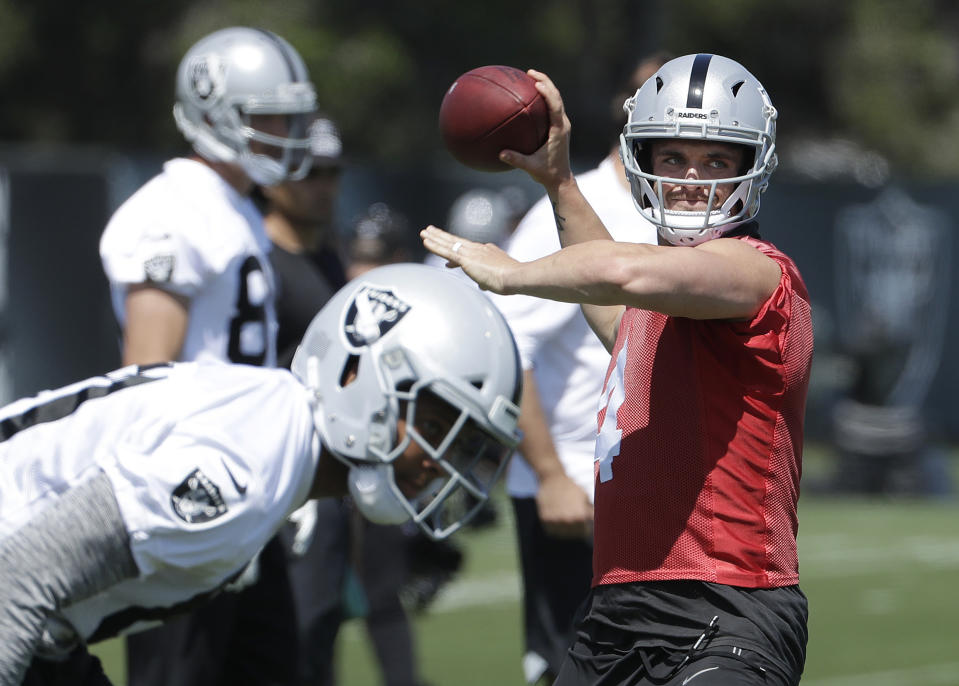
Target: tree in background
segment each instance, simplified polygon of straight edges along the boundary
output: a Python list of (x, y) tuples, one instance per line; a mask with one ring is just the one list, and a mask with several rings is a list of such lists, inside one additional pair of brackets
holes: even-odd
[(169, 151), (180, 143), (169, 114), (177, 57), (198, 37), (218, 27), (236, 24), (263, 26), (290, 38), (304, 56), (317, 85), (320, 102), (342, 124), (347, 146), (356, 159), (397, 167), (449, 162), (436, 133), (436, 113), (445, 90), (459, 74), (479, 65), (500, 63), (545, 70), (561, 85), (577, 127), (572, 153), (585, 164), (609, 143), (605, 98), (640, 56), (660, 48), (677, 54), (710, 50), (750, 64), (788, 117), (781, 122), (782, 149), (801, 148), (807, 141), (841, 139), (884, 156), (900, 171), (913, 174), (959, 173), (959, 140), (951, 134), (959, 123), (959, 7), (951, 0), (848, 0), (783, 0), (774, 4), (763, 0), (690, 0), (680, 3), (657, 0), (488, 0), (483, 3), (449, 3), (444, 0), (293, 1), (266, 3), (250, 0), (79, 0), (0, 0), (0, 87), (5, 97), (0, 113), (0, 141), (63, 144), (98, 144), (130, 150)]

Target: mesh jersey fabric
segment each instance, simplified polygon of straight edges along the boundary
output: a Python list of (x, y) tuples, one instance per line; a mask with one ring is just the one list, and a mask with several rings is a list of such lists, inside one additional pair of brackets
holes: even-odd
[(751, 321), (694, 320), (628, 307), (623, 317), (600, 404), (596, 464), (594, 585), (641, 581), (691, 579), (754, 588), (767, 588), (798, 584), (797, 515), (804, 410), (812, 353), (812, 329), (808, 293), (794, 262), (768, 242), (745, 236), (739, 237), (777, 262), (783, 272), (778, 287)]

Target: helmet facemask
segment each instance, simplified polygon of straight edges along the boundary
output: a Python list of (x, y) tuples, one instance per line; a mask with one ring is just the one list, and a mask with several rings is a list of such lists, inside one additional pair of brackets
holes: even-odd
[[(404, 503), (410, 519), (436, 538), (445, 538), (469, 521), (489, 498), (490, 491), (502, 473), (513, 450), (511, 436), (504, 445), (504, 434), (494, 435), (489, 417), (477, 416), (476, 403), (461, 394), (461, 390), (441, 380), (418, 382), (407, 392), (396, 392), (404, 418), (403, 436), (389, 453), (377, 456), (391, 469), (391, 483), (396, 490), (397, 499)], [(408, 464), (404, 455), (413, 445), (417, 454), (422, 453), (422, 459), (432, 461), (432, 470), (424, 476), (419, 470), (420, 464)], [(500, 415), (507, 425), (513, 424), (514, 418)]]

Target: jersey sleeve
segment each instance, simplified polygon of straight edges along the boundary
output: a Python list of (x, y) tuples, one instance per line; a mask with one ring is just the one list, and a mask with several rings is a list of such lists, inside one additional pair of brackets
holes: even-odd
[(189, 297), (193, 296), (202, 286), (213, 269), (211, 263), (198, 239), (204, 233), (203, 220), (197, 216), (188, 216), (184, 213), (157, 212), (151, 217), (144, 207), (123, 206), (108, 225), (100, 245), (101, 258), (106, 276), (114, 286), (124, 286), (147, 283)]
[(223, 364), (200, 364), (186, 368), (156, 400), (179, 419), (131, 428), (126, 437), (96, 461), (110, 477), (130, 536), (133, 555), (143, 575), (156, 574), (170, 583), (182, 576), (184, 584), (204, 590), (214, 588), (242, 568), (277, 531), (289, 513), (305, 500), (312, 481), (316, 461), (312, 441), (314, 433), (311, 409), (304, 388), (286, 371)]
[(733, 323), (733, 328), (743, 333), (754, 333), (771, 332), (781, 339), (785, 336), (794, 304), (794, 297), (809, 302), (805, 284), (795, 264), (791, 259), (768, 243), (754, 241), (750, 243), (778, 264), (781, 271), (780, 282), (751, 320)]
[(142, 576), (156, 575), (183, 576), (185, 584), (200, 589), (214, 588), (240, 569), (253, 557), (272, 534), (273, 529), (264, 513), (263, 497), (248, 489), (253, 476), (238, 457), (213, 444), (195, 444), (185, 436), (166, 440), (164, 447), (145, 457), (123, 448), (117, 451), (117, 459), (105, 469), (113, 484), (118, 503), (131, 537), (131, 549)]

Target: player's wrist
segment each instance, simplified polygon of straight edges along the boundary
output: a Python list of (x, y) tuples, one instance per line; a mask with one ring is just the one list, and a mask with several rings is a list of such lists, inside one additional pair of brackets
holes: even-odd
[(569, 478), (562, 466), (557, 460), (556, 464), (551, 464), (548, 466), (543, 466), (536, 470), (537, 477), (541, 485), (552, 485), (561, 483), (565, 481)]
[(564, 170), (556, 171), (547, 179), (542, 182), (555, 208), (566, 197), (571, 193), (578, 192), (578, 186), (574, 175), (568, 167)]

